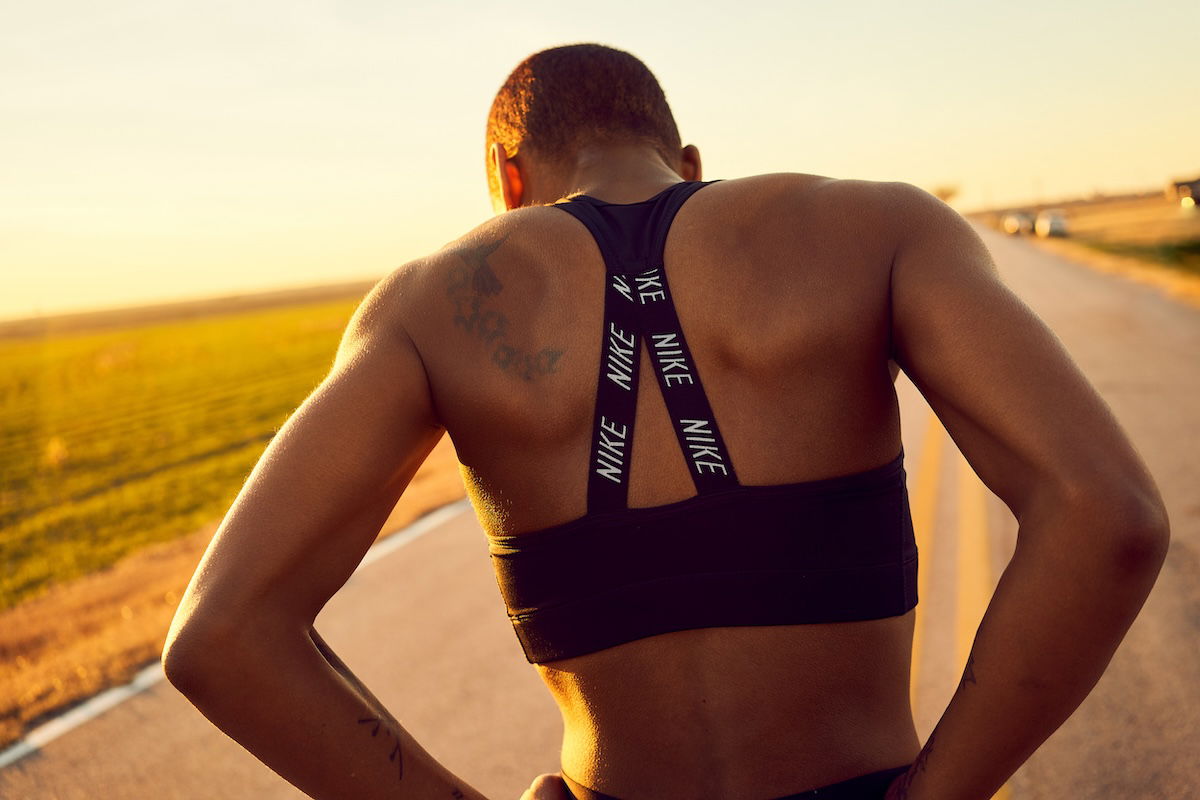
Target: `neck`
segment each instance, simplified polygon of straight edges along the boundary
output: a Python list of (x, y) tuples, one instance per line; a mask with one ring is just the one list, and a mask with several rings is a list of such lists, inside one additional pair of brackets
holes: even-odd
[(570, 194), (583, 193), (612, 203), (625, 203), (643, 200), (682, 180), (678, 171), (666, 162), (656, 148), (646, 145), (624, 145), (598, 146), (590, 145), (578, 150), (574, 159), (562, 173), (562, 179), (554, 182), (561, 190), (554, 200)]

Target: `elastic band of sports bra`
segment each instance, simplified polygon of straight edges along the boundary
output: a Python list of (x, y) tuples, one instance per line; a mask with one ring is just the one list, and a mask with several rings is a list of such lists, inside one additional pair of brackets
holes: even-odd
[(745, 496), (767, 497), (778, 494), (800, 497), (819, 495), (824, 497), (865, 496), (893, 489), (898, 475), (903, 472), (904, 449), (890, 462), (861, 472), (787, 484), (741, 485), (724, 490), (693, 496), (667, 504), (594, 513), (555, 525), (519, 534), (489, 536), (489, 549), (492, 554), (504, 554), (518, 550), (527, 551), (543, 544), (561, 544), (559, 537), (567, 530), (584, 531), (592, 527), (605, 528), (612, 520), (620, 520), (631, 525), (641, 525), (662, 516), (671, 516), (684, 511), (692, 511), (713, 503), (718, 504), (732, 497)]

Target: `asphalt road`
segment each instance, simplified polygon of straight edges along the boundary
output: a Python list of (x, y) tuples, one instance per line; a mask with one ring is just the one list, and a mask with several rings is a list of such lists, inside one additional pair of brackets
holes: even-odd
[[(1066, 262), (1028, 243), (982, 230), (1008, 283), (1050, 324), (1126, 426), (1160, 483), (1173, 522), (1173, 542), (1160, 582), (1100, 684), (1067, 724), (1014, 777), (1001, 795), (1018, 800), (1200, 797), (1200, 522), (1200, 312), (1149, 289)], [(480, 531), (466, 510), (360, 570), (323, 612), (316, 626), (347, 662), (428, 749), (489, 797), (516, 799), (535, 773), (556, 770), (561, 722), (550, 699), (525, 661), (503, 612)], [(303, 797), (214, 728), (164, 681), (156, 684), (0, 771), (0, 797), (125, 800), (188, 798), (294, 798)], [(914, 705), (922, 736), (931, 729), (957, 681), (973, 627), (1015, 541), (1016, 525), (1005, 508), (983, 489), (911, 385), (900, 382), (910, 489), (922, 553), (922, 592), (914, 666)]]

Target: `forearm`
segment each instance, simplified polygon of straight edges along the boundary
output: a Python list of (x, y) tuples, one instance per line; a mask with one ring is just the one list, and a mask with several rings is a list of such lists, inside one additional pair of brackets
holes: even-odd
[(343, 798), (399, 798), (483, 800), (482, 796), (441, 766), (412, 738), (312, 630), (309, 636), (278, 633), (239, 637), (248, 644), (222, 646), (220, 655), (203, 668), (193, 664), (177, 684), (207, 718), (280, 775), (317, 800), (339, 800)]
[(309, 628), (309, 634), (310, 638), (320, 654), (334, 671), (373, 709), (375, 714), (398, 728), (399, 724), (382, 703), (358, 678), (349, 667), (340, 658), (314, 628)]
[(1150, 590), (1162, 561), (1155, 535), (1128, 536), (1109, 520), (1098, 526), (1094, 516), (1054, 512), (1023, 518), (1016, 553), (1001, 579), (980, 626), (958, 689), (922, 752), (894, 797), (977, 800), (989, 797), (1079, 705), (1099, 679)]

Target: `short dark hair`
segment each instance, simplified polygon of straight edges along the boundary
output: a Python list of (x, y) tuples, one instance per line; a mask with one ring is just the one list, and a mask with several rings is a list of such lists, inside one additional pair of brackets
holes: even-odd
[[(493, 143), (501, 143), (510, 159), (524, 148), (551, 162), (566, 157), (585, 140), (610, 142), (643, 141), (656, 146), (668, 160), (676, 158), (681, 146), (677, 125), (658, 81), (643, 62), (626, 52), (598, 44), (577, 44), (546, 49), (529, 56), (514, 69), (496, 95), (488, 115), (485, 152), (489, 154)], [(489, 179), (495, 191), (494, 179), (489, 168)]]

